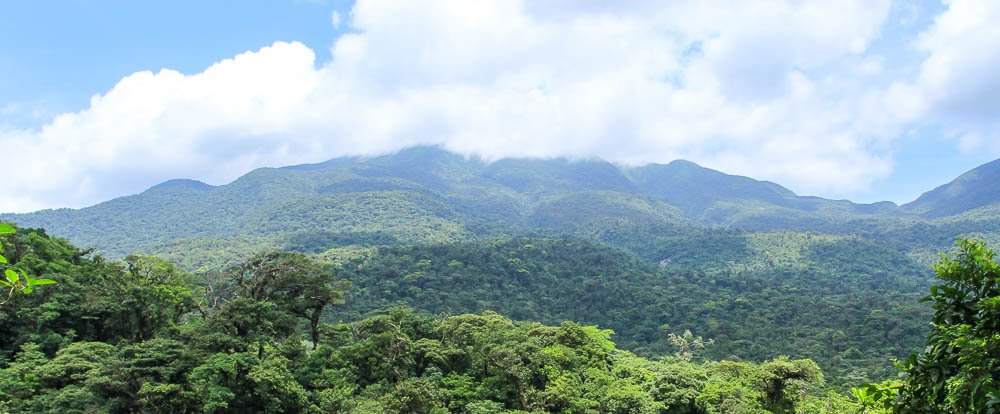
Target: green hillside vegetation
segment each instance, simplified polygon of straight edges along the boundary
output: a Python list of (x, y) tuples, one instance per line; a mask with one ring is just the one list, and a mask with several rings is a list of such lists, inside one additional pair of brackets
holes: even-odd
[[(140, 193), (79, 210), (59, 209), (0, 217), (26, 227), (39, 227), (117, 260), (133, 253), (165, 257), (188, 271), (218, 271), (256, 252), (287, 249), (316, 255), (331, 249), (460, 242), (486, 242), (503, 237), (518, 237), (536, 234), (581, 237), (624, 249), (651, 263), (689, 260), (695, 267), (739, 259), (744, 240), (779, 234), (790, 242), (808, 240), (802, 236), (828, 234), (861, 244), (886, 246), (926, 269), (960, 234), (990, 240), (1000, 239), (1000, 206), (992, 204), (964, 210), (956, 215), (928, 218), (913, 214), (916, 203), (903, 210), (890, 203), (862, 204), (798, 196), (777, 184), (724, 174), (685, 161), (639, 167), (623, 167), (596, 160), (504, 159), (489, 164), (431, 147), (416, 147), (393, 155), (371, 158), (348, 157), (317, 164), (255, 170), (230, 184), (214, 187), (193, 180), (172, 180)], [(991, 171), (988, 164), (970, 175), (981, 177)]]
[(679, 334), (672, 339), (677, 356), (644, 358), (616, 347), (611, 330), (569, 322), (547, 325), (536, 322), (516, 322), (495, 313), (432, 316), (397, 307), (352, 322), (316, 323), (324, 310), (342, 305), (349, 283), (307, 257), (291, 253), (258, 254), (216, 278), (196, 278), (157, 258), (131, 256), (123, 262), (111, 262), (33, 229), (9, 237), (3, 251), (13, 267), (55, 279), (58, 283), (0, 308), (0, 412), (34, 413), (49, 412), (200, 412), (515, 413), (519, 412), (694, 413), (753, 412), (839, 412), (856, 407), (850, 398), (828, 390), (821, 369), (811, 360), (780, 357), (761, 363), (702, 360), (699, 338)]
[[(743, 254), (724, 261), (696, 265), (684, 249), (675, 252), (678, 259), (662, 268), (651, 266), (619, 250), (578, 239), (519, 238), (483, 243), (474, 242), (402, 247), (381, 247), (364, 251), (338, 264), (334, 270), (355, 283), (348, 304), (333, 313), (341, 319), (357, 319), (396, 303), (431, 313), (478, 313), (490, 309), (520, 320), (534, 320), (551, 324), (572, 320), (614, 329), (618, 344), (642, 355), (660, 355), (668, 349), (663, 339), (668, 332), (689, 330), (718, 341), (706, 354), (716, 359), (733, 358), (760, 361), (783, 355), (814, 359), (827, 371), (854, 382), (885, 378), (891, 370), (890, 358), (901, 358), (918, 347), (925, 335), (929, 309), (916, 303), (929, 283), (924, 272), (905, 257), (877, 245), (842, 238), (801, 236), (810, 240), (788, 240), (796, 234), (758, 235), (743, 241)], [(707, 251), (727, 246), (699, 246)]]
[[(39, 227), (118, 259), (134, 253), (168, 253), (172, 243), (180, 239), (196, 239), (210, 246), (209, 238), (228, 245), (242, 238), (265, 239), (269, 246), (281, 246), (311, 237), (313, 232), (360, 236), (357, 245), (370, 241), (366, 233), (386, 234), (401, 243), (447, 242), (519, 234), (542, 229), (603, 240), (631, 249), (635, 238), (649, 238), (644, 232), (670, 233), (674, 235), (707, 226), (759, 231), (789, 230), (858, 235), (910, 249), (913, 240), (941, 226), (944, 237), (932, 237), (936, 249), (947, 247), (959, 232), (953, 232), (955, 221), (941, 223), (911, 214), (889, 203), (863, 204), (798, 196), (777, 184), (724, 174), (683, 161), (639, 167), (624, 167), (597, 160), (506, 159), (490, 163), (453, 154), (434, 147), (419, 147), (376, 158), (340, 158), (320, 164), (258, 169), (229, 184), (215, 187), (187, 179), (170, 181), (133, 196), (120, 198), (79, 210), (61, 209), (0, 217), (23, 226)], [(221, 257), (220, 252), (199, 251), (217, 268), (240, 258), (237, 254)]]
[[(669, 326), (643, 356), (617, 347), (612, 330), (586, 323), (518, 322), (491, 311), (474, 314), (432, 314), (396, 306), (361, 317), (335, 322), (323, 314), (350, 315), (353, 302), (365, 297), (364, 266), (382, 275), (420, 269), (403, 277), (403, 282), (424, 289), (432, 272), (451, 271), (451, 282), (477, 291), (479, 283), (505, 283), (492, 289), (526, 301), (530, 295), (518, 286), (531, 279), (567, 279), (565, 297), (586, 302), (590, 296), (626, 297), (628, 285), (614, 280), (670, 279), (611, 249), (580, 240), (526, 239), (495, 241), (488, 252), (468, 253), (485, 247), (473, 244), (377, 249), (366, 258), (356, 257), (333, 269), (298, 253), (257, 254), (217, 275), (195, 277), (160, 259), (133, 255), (120, 262), (108, 261), (35, 229), (4, 235), (3, 266), (57, 281), (0, 307), (0, 412), (24, 413), (235, 412), (475, 413), (580, 412), (627, 413), (778, 413), (997, 412), (999, 371), (995, 357), (996, 311), (1000, 266), (982, 242), (964, 241), (935, 267), (942, 284), (931, 288), (935, 324), (923, 350), (902, 362), (902, 379), (866, 385), (853, 372), (838, 380), (856, 384), (848, 397), (814, 360), (782, 355), (755, 362), (715, 358), (716, 348), (737, 340), (722, 336), (708, 341), (681, 326)], [(824, 260), (835, 250), (856, 248), (834, 237), (816, 239), (810, 252), (781, 249), (764, 261), (779, 262), (803, 253), (827, 267), (838, 263)], [(757, 338), (753, 342), (778, 348), (807, 346), (793, 333), (777, 340)], [(564, 307), (541, 287), (542, 305), (564, 312), (580, 312)], [(588, 262), (599, 274), (573, 278), (575, 261)], [(514, 272), (500, 279), (463, 274), (491, 269)], [(681, 282), (659, 293), (682, 299), (688, 294)], [(505, 307), (503, 296), (479, 293), (495, 307)], [(749, 252), (774, 242), (763, 238), (747, 242)], [(865, 325), (887, 336), (898, 335), (891, 326)], [(892, 315), (884, 321), (904, 321), (904, 315)], [(479, 258), (479, 262), (462, 262), (455, 258)], [(572, 283), (591, 283), (571, 291)], [(528, 308), (527, 316), (543, 309)]]
[[(144, 333), (128, 340), (137, 343), (160, 335), (152, 327), (169, 318), (173, 341), (223, 307), (234, 291), (226, 271), (266, 252), (279, 251), (328, 265), (355, 286), (345, 291), (346, 304), (324, 314), (331, 326), (387, 316), (399, 305), (419, 316), (500, 313), (510, 318), (557, 326), (567, 320), (613, 330), (616, 349), (652, 363), (673, 351), (666, 334), (688, 331), (717, 342), (701, 352), (709, 360), (750, 361), (751, 367), (784, 356), (814, 361), (828, 375), (823, 384), (837, 388), (884, 379), (895, 373), (890, 362), (920, 348), (933, 308), (918, 302), (932, 282), (931, 266), (959, 235), (1000, 242), (1000, 207), (988, 182), (996, 165), (988, 164), (902, 208), (890, 203), (863, 204), (799, 196), (777, 184), (724, 174), (684, 161), (630, 168), (596, 160), (509, 159), (488, 163), (430, 147), (417, 147), (389, 156), (340, 158), (319, 164), (257, 169), (227, 185), (213, 186), (191, 180), (171, 180), (139, 194), (77, 210), (63, 209), (0, 216), (23, 227), (44, 227), (46, 231), (25, 231), (5, 246), (4, 255), (32, 276), (76, 274), (15, 302), (21, 314), (6, 314), (0, 333), (8, 356), (30, 342), (49, 358), (68, 344), (84, 341), (116, 344), (136, 329)], [(127, 294), (154, 299), (162, 293), (104, 292), (145, 266), (165, 270), (190, 292), (168, 295), (189, 298), (158, 315), (146, 315)], [(268, 326), (292, 336), (304, 333), (302, 317), (279, 318)], [(48, 309), (50, 295), (63, 295), (66, 308)], [(45, 234), (65, 237), (85, 251)], [(33, 259), (27, 252), (38, 250), (48, 256)], [(886, 387), (870, 389), (874, 396), (889, 392)], [(990, 191), (971, 194), (977, 184)], [(265, 312), (252, 306), (239, 312)], [(504, 402), (505, 410), (524, 407)], [(244, 323), (257, 317), (243, 314)]]
[[(488, 163), (430, 147), (415, 147), (392, 155), (370, 158), (348, 157), (317, 164), (255, 170), (227, 185), (214, 187), (192, 180), (171, 180), (143, 192), (78, 210), (64, 209), (0, 215), (0, 219), (31, 227), (39, 227), (115, 259), (138, 253), (169, 257), (187, 270), (219, 270), (253, 253), (274, 248), (319, 252), (348, 245), (422, 244), (491, 239), (542, 232), (572, 235), (611, 244), (656, 262), (663, 259), (659, 252), (670, 249), (680, 239), (699, 245), (731, 230), (748, 233), (784, 231), (855, 236), (904, 252), (925, 267), (934, 261), (934, 253), (951, 245), (957, 236), (965, 235), (991, 239), (1000, 237), (1000, 221), (992, 195), (992, 163), (973, 171), (947, 186), (956, 198), (940, 199), (938, 189), (902, 209), (891, 203), (863, 204), (798, 196), (777, 184), (726, 174), (683, 161), (627, 168), (596, 160), (506, 159)], [(939, 204), (956, 207), (957, 215), (926, 214), (930, 200), (939, 200)], [(958, 197), (958, 188), (966, 188), (969, 195)]]
[(891, 203), (880, 203), (869, 205), (862, 205), (844, 201), (836, 201), (813, 197), (802, 197), (775, 183), (759, 181), (746, 177), (729, 175), (699, 166), (691, 162), (679, 160), (666, 165), (654, 164), (623, 171), (634, 181), (641, 193), (652, 195), (680, 208), (689, 216), (705, 224), (736, 224), (755, 220), (773, 220), (782, 215), (792, 214), (798, 220), (814, 216), (820, 219), (835, 216), (889, 215), (900, 210)]

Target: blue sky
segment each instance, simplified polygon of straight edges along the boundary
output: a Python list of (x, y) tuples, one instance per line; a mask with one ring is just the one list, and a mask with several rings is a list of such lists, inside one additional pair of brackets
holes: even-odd
[(91, 96), (106, 92), (124, 76), (138, 71), (170, 68), (186, 73), (196, 73), (225, 58), (279, 41), (300, 41), (313, 49), (321, 61), (330, 59), (329, 49), (338, 33), (331, 23), (331, 12), (338, 9), (347, 15), (352, 1), (199, 1), (183, 0), (164, 2), (125, 0), (81, 0), (47, 1), (8, 2), (0, 7), (0, 76), (0, 96), (4, 104), (16, 104), (32, 109), (9, 121), (29, 126), (39, 125), (58, 113), (76, 111), (86, 107)]
[(493, 159), (508, 156), (603, 158), (629, 165), (685, 158), (725, 172), (778, 182), (801, 194), (868, 202), (886, 200), (902, 203), (1000, 155), (1000, 79), (995, 70), (1000, 61), (999, 5), (986, 0), (922, 1), (795, 2), (791, 1), (735, 2), (463, 1), (184, 1), (73, 1), (8, 2), (0, 6), (0, 139), (16, 166), (14, 183), (0, 190), (0, 212), (83, 206), (137, 192), (166, 179), (184, 177), (221, 185), (254, 168), (320, 161), (342, 155), (378, 154), (417, 144), (439, 144), (458, 152)]

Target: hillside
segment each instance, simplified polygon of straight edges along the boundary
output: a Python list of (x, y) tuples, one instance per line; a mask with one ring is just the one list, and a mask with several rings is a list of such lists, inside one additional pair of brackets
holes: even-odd
[(776, 184), (725, 174), (684, 161), (627, 168), (598, 160), (532, 159), (504, 159), (489, 163), (456, 155), (435, 147), (416, 147), (391, 155), (369, 158), (345, 157), (318, 164), (256, 169), (231, 183), (215, 187), (191, 180), (171, 180), (140, 193), (77, 210), (63, 209), (0, 215), (0, 219), (31, 227), (39, 227), (115, 258), (138, 252), (170, 254), (177, 245), (205, 246), (203, 265), (216, 268), (237, 258), (224, 252), (260, 248), (284, 248), (310, 240), (338, 240), (335, 244), (310, 246), (319, 251), (345, 244), (421, 243), (455, 241), (542, 230), (573, 234), (608, 242), (634, 250), (651, 248), (646, 242), (651, 233), (657, 237), (685, 235), (702, 226), (719, 226), (759, 231), (787, 230), (855, 234), (856, 222), (878, 222), (880, 227), (893, 227), (918, 218), (889, 203), (866, 205), (798, 195)]
[[(154, 412), (165, 406), (182, 412), (243, 411), (504, 412), (590, 410), (613, 412), (799, 412), (838, 413), (863, 411), (866, 401), (844, 395), (845, 388), (892, 376), (889, 359), (919, 348), (929, 314), (913, 294), (897, 294), (928, 282), (906, 259), (878, 245), (838, 237), (783, 234), (742, 238), (742, 249), (698, 272), (684, 262), (648, 266), (622, 251), (580, 239), (526, 238), (420, 246), (397, 246), (325, 252), (326, 265), (298, 253), (276, 252), (249, 257), (238, 267), (219, 274), (194, 277), (157, 258), (132, 256), (121, 262), (109, 261), (34, 229), (3, 235), (5, 267), (56, 280), (39, 291), (21, 293), (0, 309), (0, 410), (15, 412)], [(514, 321), (485, 309), (501, 309), (518, 315)], [(934, 300), (955, 304), (954, 300), (940, 293)], [(975, 262), (997, 267), (989, 258)]]
[[(812, 359), (839, 378), (849, 374), (870, 379), (884, 378), (891, 369), (890, 358), (900, 358), (919, 347), (925, 334), (928, 309), (917, 303), (928, 283), (927, 272), (900, 254), (874, 244), (837, 237), (802, 237), (791, 234), (777, 234), (766, 237), (735, 237), (729, 242), (743, 247), (723, 260), (698, 264), (692, 251), (679, 247), (671, 253), (677, 260), (666, 266), (650, 266), (617, 249), (579, 239), (537, 238), (502, 239), (484, 243), (460, 243), (419, 246), (381, 247), (362, 252), (345, 252), (335, 258), (335, 273), (354, 282), (345, 305), (333, 314), (341, 320), (357, 319), (394, 304), (436, 314), (499, 312), (517, 319), (556, 324), (567, 319), (612, 329), (619, 345), (646, 356), (667, 353), (666, 333), (688, 330), (718, 341), (706, 354), (716, 359), (733, 358), (760, 361), (784, 355)], [(725, 248), (721, 243), (706, 248)]]
[(903, 206), (905, 210), (931, 218), (950, 216), (966, 212), (993, 204), (1000, 203), (1000, 160), (995, 160), (967, 172), (950, 182), (925, 193), (916, 200)]
[[(668, 350), (660, 357), (640, 357), (615, 345), (619, 336), (605, 328), (566, 321), (551, 324), (512, 320), (491, 311), (469, 314), (433, 315), (398, 307), (335, 323), (308, 324), (300, 304), (324, 292), (319, 312), (339, 309), (349, 284), (325, 266), (295, 253), (275, 253), (247, 258), (247, 267), (207, 279), (187, 275), (166, 262), (150, 257), (132, 257), (122, 262), (107, 261), (34, 229), (3, 236), (5, 254), (16, 269), (57, 279), (57, 284), (20, 296), (0, 309), (0, 411), (15, 413), (251, 412), (480, 413), (576, 412), (640, 413), (677, 412), (855, 412), (859, 405), (831, 388), (815, 361), (780, 357), (761, 362), (705, 360), (699, 337), (681, 331), (659, 339)], [(576, 241), (520, 240), (495, 245), (498, 260), (526, 251), (522, 265), (533, 270), (550, 266), (557, 277), (588, 262), (631, 281), (651, 274), (615, 251)], [(478, 248), (463, 244), (450, 253), (425, 250), (435, 258), (467, 259)], [(505, 267), (465, 261), (458, 271)], [(606, 291), (599, 280), (592, 280), (593, 296)], [(554, 255), (574, 254), (556, 261), (544, 258), (546, 250)], [(551, 279), (544, 290), (568, 286)], [(403, 259), (388, 253), (381, 261)], [(482, 279), (500, 281), (495, 273)], [(418, 265), (431, 271), (439, 265)]]
[(717, 342), (703, 353), (707, 358), (761, 362), (785, 356), (815, 360), (836, 387), (891, 377), (891, 361), (920, 348), (931, 309), (918, 302), (931, 283), (930, 262), (961, 233), (992, 241), (1000, 239), (997, 204), (989, 204), (938, 217), (909, 205), (901, 208), (890, 203), (862, 204), (797, 195), (777, 184), (724, 174), (686, 161), (626, 168), (598, 160), (510, 159), (488, 163), (425, 146), (380, 157), (335, 159), (324, 163), (255, 170), (228, 184), (214, 187), (194, 180), (171, 180), (139, 193), (78, 210), (64, 209), (0, 216), (23, 227), (39, 227), (116, 259), (135, 253), (157, 255), (197, 274), (202, 283), (212, 286), (222, 270), (268, 250), (299, 252), (333, 266), (333, 275), (354, 283), (344, 294), (345, 304), (327, 315), (327, 323), (381, 319), (397, 305), (436, 315), (493, 312), (552, 325), (571, 320), (615, 331), (616, 344), (640, 356), (654, 358), (672, 351), (666, 335), (688, 330)]
[[(713, 356), (762, 360), (784, 354), (814, 358), (831, 371), (877, 378), (887, 371), (887, 357), (903, 355), (917, 345), (925, 327), (906, 315), (926, 313), (927, 309), (913, 303), (927, 290), (932, 260), (960, 234), (995, 240), (1000, 231), (995, 205), (929, 220), (889, 203), (865, 205), (798, 195), (776, 184), (722, 173), (684, 161), (628, 168), (597, 160), (506, 159), (488, 163), (431, 147), (419, 147), (375, 158), (346, 157), (317, 164), (255, 170), (224, 186), (211, 186), (192, 180), (171, 180), (143, 192), (78, 210), (61, 209), (1, 217), (26, 227), (39, 227), (114, 258), (134, 253), (154, 254), (201, 273), (216, 271), (265, 250), (299, 251), (335, 263), (358, 284), (353, 299), (338, 315), (353, 320), (395, 302), (429, 312), (465, 312), (500, 311), (515, 318), (557, 323), (568, 318), (615, 329), (622, 345), (640, 352), (661, 352), (663, 327), (690, 329), (721, 340)], [(813, 318), (817, 306), (836, 318)]]

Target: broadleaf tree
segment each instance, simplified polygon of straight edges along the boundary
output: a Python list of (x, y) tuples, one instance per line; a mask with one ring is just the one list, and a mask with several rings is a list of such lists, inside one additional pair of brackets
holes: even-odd
[(924, 300), (932, 303), (934, 312), (932, 329), (923, 352), (913, 355), (899, 364), (907, 376), (900, 392), (897, 409), (904, 412), (993, 413), (1000, 412), (1000, 267), (995, 259), (995, 253), (979, 240), (961, 240), (957, 242), (958, 251), (951, 255), (944, 255), (935, 267), (937, 278), (944, 283), (931, 287), (930, 294)]
[[(22, 269), (6, 268), (4, 271), (4, 277), (0, 279), (0, 286), (6, 290), (5, 296), (0, 301), (0, 306), (9, 302), (19, 294), (31, 294), (36, 286), (55, 284), (54, 280), (42, 278), (34, 278), (30, 276)], [(16, 229), (11, 225), (0, 223), (0, 235), (16, 234)], [(0, 253), (0, 265), (10, 266), (9, 260)], [(0, 240), (0, 252), (4, 246)]]

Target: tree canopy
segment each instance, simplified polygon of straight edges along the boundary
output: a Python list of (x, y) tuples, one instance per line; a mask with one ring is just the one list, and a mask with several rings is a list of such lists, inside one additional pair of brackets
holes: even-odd
[[(34, 278), (28, 275), (24, 270), (9, 266), (10, 262), (6, 257), (0, 254), (0, 266), (3, 266), (3, 276), (0, 280), (0, 288), (6, 289), (5, 297), (0, 297), (0, 306), (12, 301), (16, 295), (23, 294), (28, 294), (34, 291), (36, 286), (55, 284), (54, 280), (41, 278)], [(4, 223), (0, 223), (0, 236), (16, 233), (16, 229), (12, 226)], [(2, 239), (0, 242), (0, 252), (3, 248)]]
[(970, 412), (993, 413), (1000, 412), (1000, 268), (995, 259), (995, 253), (982, 242), (975, 240), (960, 240), (956, 254), (943, 256), (934, 269), (941, 283), (931, 288), (931, 293), (925, 300), (931, 302), (934, 310), (933, 327), (923, 351), (912, 355), (900, 365), (907, 377), (901, 389), (899, 408), (908, 411), (933, 412)]
[(557, 412), (654, 413), (794, 412), (805, 407), (820, 407), (819, 412), (833, 412), (852, 403), (842, 395), (830, 392), (818, 365), (810, 360), (781, 357), (760, 363), (704, 360), (679, 347), (673, 350), (684, 357), (641, 357), (615, 346), (611, 330), (570, 322), (547, 325), (537, 322), (517, 322), (490, 311), (477, 314), (433, 315), (395, 306), (348, 322), (323, 322), (322, 314), (343, 303), (348, 285), (328, 267), (298, 253), (268, 253), (255, 255), (216, 278), (195, 278), (160, 259), (134, 255), (121, 262), (108, 261), (35, 229), (18, 236), (16, 264), (35, 274), (58, 277), (60, 284), (0, 309), (4, 324), (0, 325), (0, 412), (222, 413), (226, 412), (489, 413)]

